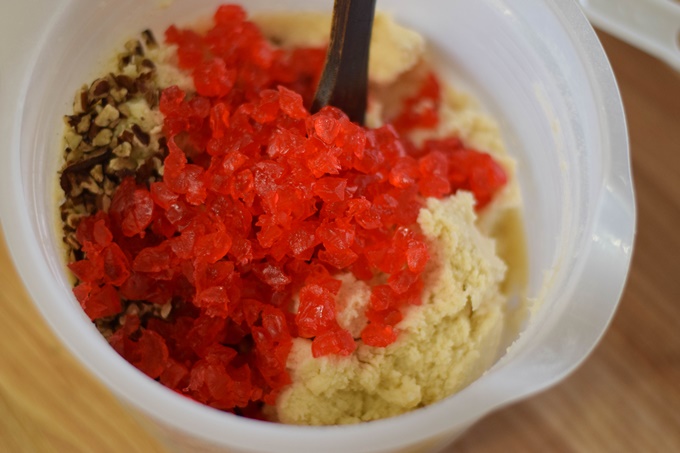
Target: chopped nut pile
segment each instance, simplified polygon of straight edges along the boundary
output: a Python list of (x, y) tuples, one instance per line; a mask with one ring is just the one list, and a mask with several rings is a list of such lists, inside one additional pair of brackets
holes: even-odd
[[(66, 196), (60, 208), (64, 224), (65, 241), (73, 254), (71, 258), (77, 257), (81, 246), (73, 237), (79, 219), (99, 211), (108, 211), (114, 190), (125, 176), (134, 176), (139, 184), (150, 184), (162, 176), (163, 159), (168, 149), (160, 133), (162, 129), (152, 117), (160, 115), (157, 110), (160, 91), (156, 84), (156, 71), (154, 62), (145, 56), (145, 51), (140, 41), (134, 39), (126, 44), (126, 51), (118, 56), (118, 73), (95, 80), (88, 88), (85, 84), (75, 96), (73, 114), (65, 117), (67, 129), (66, 136), (65, 163), (61, 171), (60, 184)], [(157, 47), (156, 42), (151, 32), (147, 29), (143, 34), (147, 49)]]
[[(163, 160), (167, 152), (167, 146), (162, 134), (162, 117), (158, 110), (160, 88), (157, 83), (156, 65), (147, 54), (149, 50), (157, 49), (158, 45), (151, 31), (146, 29), (139, 40), (127, 41), (124, 52), (118, 55), (117, 71), (95, 80), (90, 86), (84, 85), (76, 94), (73, 105), (73, 114), (65, 117), (66, 128), (64, 157), (65, 161), (60, 173), (60, 185), (66, 197), (60, 207), (65, 242), (71, 263), (82, 258), (81, 244), (76, 240), (75, 233), (80, 219), (101, 212), (108, 212), (114, 192), (125, 177), (134, 176), (138, 184), (148, 185), (160, 179), (163, 173)], [(167, 317), (170, 308), (145, 304), (130, 304), (126, 309), (140, 315), (151, 313), (156, 316)], [(115, 323), (120, 316), (97, 321), (98, 327), (107, 338), (112, 331), (108, 324)]]

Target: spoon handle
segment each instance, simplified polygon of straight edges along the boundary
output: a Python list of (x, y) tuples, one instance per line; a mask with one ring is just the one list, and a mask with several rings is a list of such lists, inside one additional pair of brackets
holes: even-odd
[(312, 111), (315, 112), (324, 106), (331, 105), (343, 110), (353, 122), (363, 124), (367, 103), (368, 69), (369, 51), (376, 0), (335, 0), (330, 43), (323, 73), (312, 104)]

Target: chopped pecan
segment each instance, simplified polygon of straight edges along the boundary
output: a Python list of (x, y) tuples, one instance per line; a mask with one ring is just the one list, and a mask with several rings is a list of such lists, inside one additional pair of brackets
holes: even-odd
[(109, 195), (107, 196), (112, 196), (115, 191), (116, 187), (115, 183), (109, 178), (105, 177), (103, 185), (104, 194)]
[(86, 190), (91, 193), (96, 195), (103, 192), (103, 190), (91, 176), (87, 176), (80, 184), (81, 190)]
[(76, 127), (80, 121), (81, 117), (81, 115), (72, 115), (70, 116), (68, 115), (63, 117), (66, 124), (72, 128)]
[(118, 109), (108, 103), (101, 111), (94, 120), (94, 123), (98, 126), (102, 127), (106, 127), (110, 125), (114, 121), (118, 119), (120, 115)]
[(132, 60), (132, 56), (128, 54), (124, 54), (119, 56), (118, 66), (119, 70), (123, 70), (125, 67), (129, 65)]
[(155, 89), (149, 89), (144, 95), (144, 97), (150, 108), (154, 108), (159, 105), (158, 104), (160, 98), (160, 94), (159, 90)]
[(75, 115), (81, 114), (85, 112), (88, 106), (88, 88), (85, 84), (78, 92), (76, 92), (73, 104), (73, 111)]
[(139, 40), (132, 39), (134, 40), (129, 40), (125, 45), (126, 50), (132, 54), (135, 55), (143, 56), (144, 52), (141, 44)]
[(63, 169), (60, 178), (60, 184), (65, 193), (70, 194), (74, 180), (69, 179), (69, 176), (73, 177), (77, 174), (89, 172), (91, 168), (99, 164), (102, 164), (108, 160), (111, 154), (111, 150), (104, 148), (99, 148), (88, 155), (86, 159), (73, 163)]
[(82, 140), (75, 150), (76, 152), (76, 156), (81, 156), (85, 154), (87, 154), (95, 150), (95, 147), (94, 147), (90, 144)]
[(127, 118), (131, 116), (131, 111), (129, 106), (127, 103), (123, 103), (118, 106), (119, 112), (121, 117), (123, 118)]
[(113, 154), (117, 156), (118, 157), (128, 157), (131, 155), (132, 147), (130, 143), (125, 141), (123, 141), (123, 142), (113, 149)]
[(91, 122), (90, 127), (87, 133), (88, 134), (84, 134), (84, 138), (87, 139), (91, 143), (92, 141), (98, 134), (102, 128), (94, 123), (95, 122)]
[(116, 173), (122, 170), (126, 170), (135, 171), (137, 168), (137, 164), (134, 160), (129, 157), (116, 157), (111, 159), (107, 169), (107, 173)]
[(133, 94), (136, 92), (135, 81), (134, 79), (124, 74), (120, 74), (115, 76), (115, 80), (118, 85), (119, 86), (126, 89), (129, 93)]
[(99, 165), (96, 165), (91, 169), (89, 173), (92, 178), (98, 183), (102, 183), (104, 179), (103, 167), (101, 164), (97, 164)]
[[(81, 247), (80, 243), (76, 240), (74, 232), (65, 236), (64, 241), (72, 250), (79, 250)], [(74, 261), (76, 260), (71, 260)]]
[(74, 133), (68, 133), (66, 134), (65, 135), (65, 139), (68, 146), (68, 149), (75, 149), (79, 146), (82, 141), (82, 136), (78, 134)]
[(92, 141), (92, 145), (97, 147), (109, 145), (113, 136), (113, 133), (111, 129), (105, 128), (106, 129), (101, 129)]
[(112, 89), (110, 92), (111, 95), (116, 102), (117, 103), (121, 103), (125, 101), (127, 99), (128, 89), (124, 87), (119, 87), (121, 88)]
[(163, 305), (162, 306), (159, 314), (162, 319), (167, 319), (169, 316), (172, 310), (172, 303), (167, 303)]
[(148, 133), (144, 132), (141, 127), (137, 124), (132, 124), (131, 129), (135, 136), (139, 141), (141, 145), (145, 146), (145, 147), (149, 145), (150, 141), (150, 137)]
[(143, 67), (148, 69), (153, 70), (157, 67), (156, 66), (150, 59), (146, 58), (142, 60), (141, 65)]
[(119, 141), (124, 142), (130, 143), (130, 144), (134, 141), (135, 137), (134, 133), (130, 130), (126, 129), (119, 136)]
[(141, 33), (145, 43), (146, 47), (149, 49), (157, 48), (158, 46), (157, 42), (151, 30), (150, 29), (146, 29)]
[(74, 230), (76, 229), (81, 218), (85, 217), (88, 215), (85, 213), (79, 213), (74, 211), (67, 214), (66, 218), (65, 223), (68, 227)]
[(99, 99), (107, 96), (111, 88), (111, 83), (105, 78), (101, 78), (94, 81), (90, 87), (89, 92), (89, 97), (94, 100)]
[(75, 128), (76, 132), (80, 134), (84, 134), (84, 133), (88, 132), (91, 124), (91, 116), (89, 115), (83, 115), (80, 119)]
[(111, 204), (111, 197), (103, 193), (101, 193), (97, 195), (96, 202), (96, 206), (98, 211), (108, 212), (109, 209)]

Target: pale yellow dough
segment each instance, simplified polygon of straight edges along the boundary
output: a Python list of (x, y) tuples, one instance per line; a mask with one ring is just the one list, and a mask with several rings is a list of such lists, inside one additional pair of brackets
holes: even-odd
[[(369, 77), (372, 83), (385, 84), (394, 82), (399, 76), (414, 66), (419, 60), (425, 48), (425, 43), (422, 36), (395, 23), (387, 14), (379, 12), (375, 16), (371, 42), (369, 65)], [(305, 12), (303, 13), (280, 13), (255, 15), (252, 19), (263, 31), (267, 37), (283, 47), (290, 47), (313, 46), (320, 47), (328, 44), (331, 25), (331, 18), (327, 13)]]

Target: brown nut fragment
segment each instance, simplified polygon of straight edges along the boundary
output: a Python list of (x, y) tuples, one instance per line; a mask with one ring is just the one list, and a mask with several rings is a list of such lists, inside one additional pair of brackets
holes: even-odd
[(77, 183), (72, 183), (70, 191), (66, 194), (72, 198), (79, 197), (83, 192), (83, 186), (79, 183), (75, 182)]
[(160, 317), (163, 319), (167, 319), (169, 316), (172, 310), (172, 304), (170, 303), (165, 303), (161, 308), (160, 313)]
[(61, 186), (67, 194), (70, 192), (72, 184), (76, 181), (71, 179), (75, 177), (75, 175), (89, 172), (91, 168), (99, 164), (102, 164), (110, 158), (111, 151), (105, 148), (99, 148), (88, 155), (86, 159), (71, 164), (62, 170), (60, 181)]
[(159, 101), (160, 97), (160, 90), (155, 89), (151, 89), (144, 94), (144, 97), (146, 101), (150, 108), (154, 108), (158, 106)]
[(83, 115), (80, 119), (75, 128), (76, 132), (80, 134), (84, 134), (89, 131), (91, 123), (91, 116), (89, 115)]
[[(140, 307), (135, 303), (130, 303), (125, 311), (126, 316), (127, 315), (134, 316), (138, 316), (141, 312)], [(124, 326), (124, 319), (121, 319), (121, 322)], [(123, 318), (125, 317), (120, 317)]]
[(110, 144), (111, 140), (113, 136), (113, 132), (109, 129), (101, 129), (92, 141), (92, 145), (96, 147), (106, 146), (106, 145)]
[(147, 58), (146, 58), (142, 60), (141, 65), (146, 68), (153, 70), (156, 68), (156, 67), (155, 63), (151, 60)]
[(146, 94), (148, 91), (155, 90), (153, 80), (152, 80), (154, 73), (152, 72), (145, 72), (140, 74), (135, 81), (136, 88), (138, 93)]
[(128, 157), (126, 158), (117, 157), (110, 160), (107, 170), (109, 174), (118, 172), (123, 170), (127, 170), (134, 171), (137, 169), (137, 163), (132, 159)]
[(111, 88), (110, 82), (105, 78), (101, 78), (94, 81), (90, 87), (89, 92), (89, 96), (90, 100), (95, 100), (103, 98), (107, 96)]
[(127, 54), (122, 54), (124, 55), (119, 55), (118, 60), (118, 69), (122, 71), (125, 67), (129, 65), (132, 60), (132, 56)]
[(131, 116), (132, 115), (131, 110), (128, 104), (127, 103), (123, 103), (118, 106), (118, 108), (121, 118), (127, 118)]
[(87, 191), (92, 194), (96, 195), (103, 192), (103, 189), (97, 183), (93, 178), (88, 176), (79, 184), (81, 191)]
[(118, 110), (111, 104), (107, 104), (101, 111), (94, 120), (94, 123), (98, 126), (102, 127), (106, 127), (110, 125), (114, 121), (118, 119), (120, 115)]
[(145, 44), (148, 49), (153, 49), (158, 47), (157, 41), (156, 40), (151, 30), (149, 29), (145, 29), (141, 34), (144, 40)]
[(123, 142), (113, 149), (113, 154), (117, 156), (118, 157), (129, 157), (131, 154), (132, 150), (132, 146), (129, 142), (123, 141)]
[(110, 179), (107, 177), (105, 177), (103, 185), (104, 194), (109, 195), (107, 196), (112, 196), (115, 191), (116, 187), (115, 183)]
[(135, 94), (135, 80), (127, 75), (121, 74), (115, 76), (115, 80), (119, 87), (126, 89), (130, 94)]
[(93, 122), (92, 122), (88, 131), (87, 134), (84, 134), (84, 138), (90, 141), (91, 144), (91, 142), (98, 134), (102, 128), (98, 126)]
[(137, 139), (141, 145), (145, 147), (149, 145), (150, 141), (150, 137), (148, 133), (147, 133), (137, 124), (132, 124), (131, 129)]
[(88, 89), (87, 85), (83, 85), (81, 89), (76, 92), (73, 104), (73, 111), (74, 115), (78, 115), (84, 113), (88, 106)]
[(86, 154), (90, 153), (96, 149), (95, 147), (88, 143), (83, 140), (79, 144), (75, 150), (75, 155), (78, 156), (82, 156)]
[(126, 50), (132, 54), (135, 55), (143, 56), (144, 52), (141, 44), (139, 40), (133, 39), (134, 40), (129, 40), (125, 45)]
[(110, 90), (110, 94), (115, 101), (116, 103), (120, 103), (124, 102), (127, 98), (128, 91), (126, 87), (123, 87), (119, 88)]
[[(80, 250), (81, 246), (79, 242), (76, 240), (75, 235), (74, 233), (70, 233), (72, 234), (68, 234), (64, 239), (64, 242), (73, 250)], [(71, 260), (74, 261), (76, 260)]]
[(96, 202), (97, 210), (99, 211), (108, 212), (109, 209), (111, 204), (111, 197), (105, 194), (102, 193), (97, 195)]
[(76, 183), (75, 178), (75, 174), (71, 173), (62, 172), (60, 176), (60, 186), (65, 194), (70, 194), (73, 187)]
[(79, 122), (81, 117), (80, 115), (67, 115), (63, 118), (66, 125), (72, 128), (75, 128)]
[[(110, 129), (114, 132), (117, 126), (118, 126), (122, 119), (118, 118), (110, 123), (108, 127)], [(114, 147), (118, 145), (118, 138), (114, 135), (113, 140), (112, 138), (111, 146)]]
[(93, 167), (90, 171), (90, 176), (98, 183), (102, 183), (104, 179), (103, 166), (99, 164)]
[(135, 137), (134, 133), (130, 130), (126, 128), (119, 136), (119, 141), (124, 142), (131, 144), (134, 142)]
[(78, 134), (70, 132), (67, 132), (64, 137), (69, 150), (74, 149), (78, 147), (82, 141), (82, 136)]
[(87, 215), (74, 212), (69, 212), (71, 213), (68, 213), (66, 218), (65, 223), (68, 227), (74, 230), (76, 229), (81, 218), (82, 218)]

